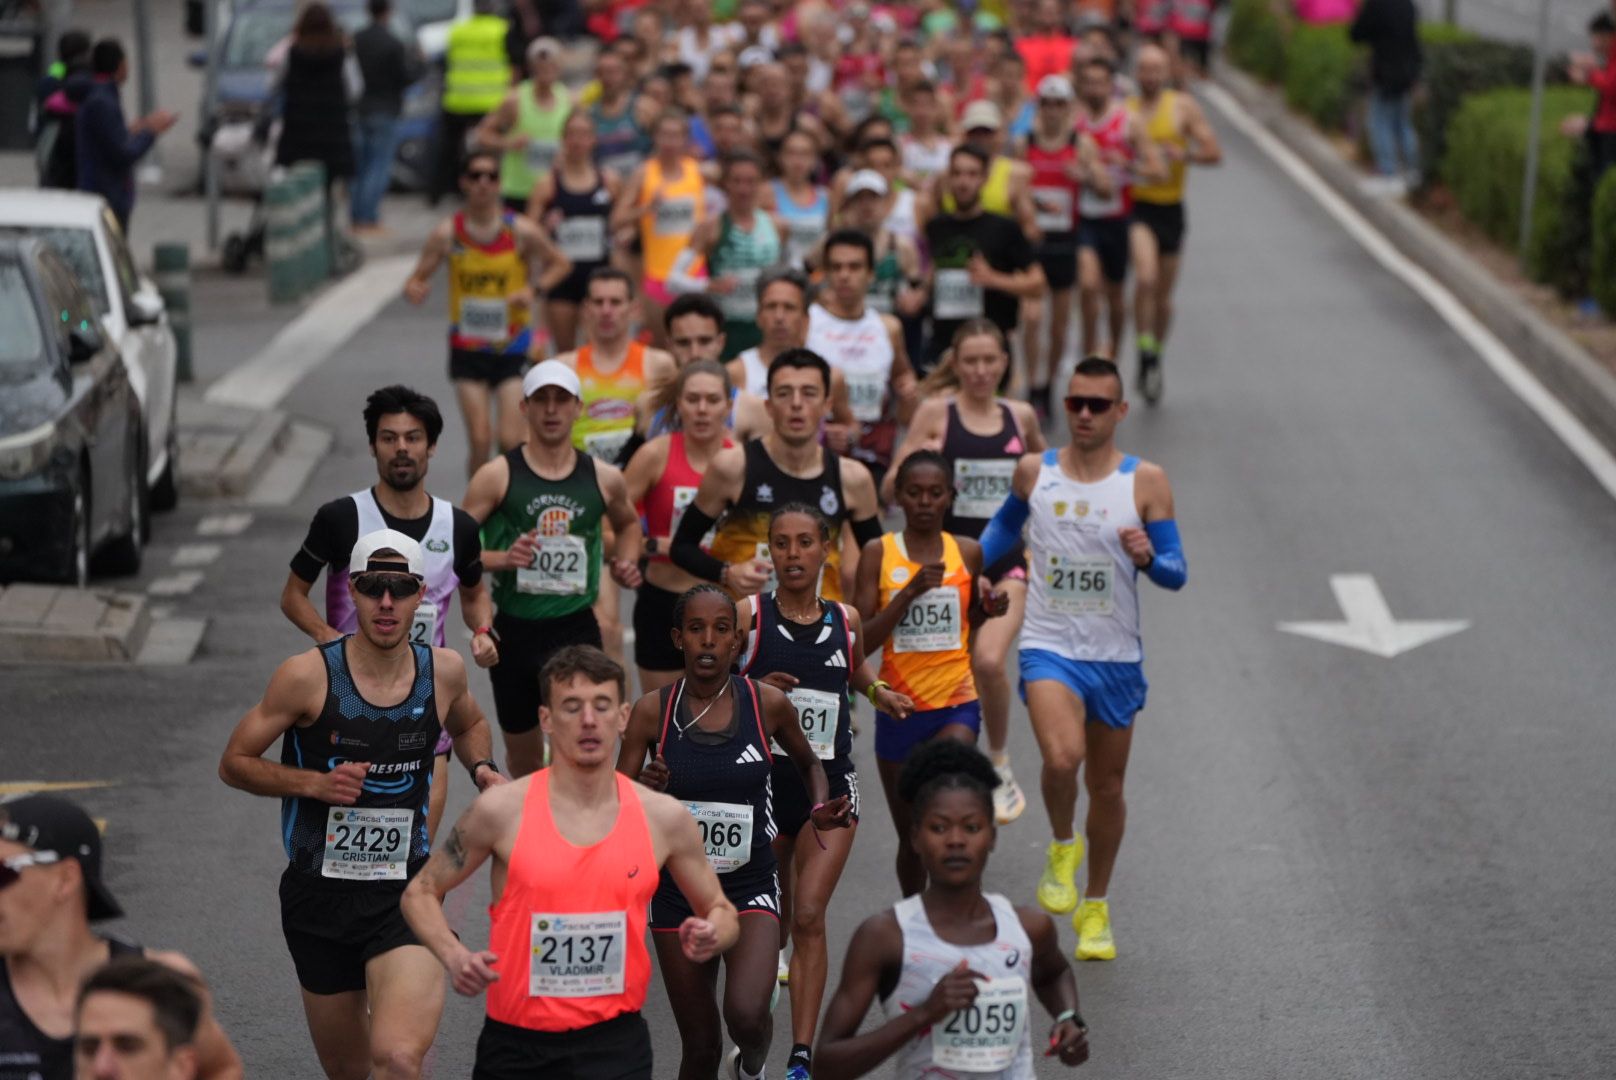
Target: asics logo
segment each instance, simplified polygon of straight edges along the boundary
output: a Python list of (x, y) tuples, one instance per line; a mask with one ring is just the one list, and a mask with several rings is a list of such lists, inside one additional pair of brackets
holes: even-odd
[(735, 764), (739, 765), (762, 762), (764, 759), (755, 746), (749, 744), (737, 759), (735, 759)]
[(627, 877), (631, 879), (635, 878), (639, 872), (640, 867), (637, 865), (627, 872)]
[(835, 668), (847, 668), (848, 664), (846, 658), (841, 652), (833, 653), (825, 662), (823, 666)]

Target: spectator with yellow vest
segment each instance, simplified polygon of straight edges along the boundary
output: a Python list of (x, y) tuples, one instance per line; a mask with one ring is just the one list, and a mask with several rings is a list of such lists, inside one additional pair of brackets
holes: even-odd
[(447, 43), (438, 140), (438, 166), (428, 199), (433, 206), (454, 184), (469, 134), (503, 101), (511, 83), (511, 71), (504, 48), (509, 22), (497, 13), (498, 0), (474, 0), (472, 16), (452, 26)]

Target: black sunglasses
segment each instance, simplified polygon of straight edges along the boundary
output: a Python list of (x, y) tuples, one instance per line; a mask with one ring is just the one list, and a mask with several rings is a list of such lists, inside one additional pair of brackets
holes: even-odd
[(468, 170), (463, 174), (467, 180), (474, 182), (479, 181), (498, 181), (500, 173), (496, 170)]
[(60, 862), (60, 857), (56, 852), (42, 851), (15, 856), (0, 862), (0, 891), (8, 888), (19, 880), (22, 870), (30, 867), (52, 865)]
[(1098, 416), (1107, 412), (1116, 403), (1113, 399), (1080, 395), (1067, 395), (1064, 400), (1066, 410), (1074, 415), (1079, 414), (1086, 408), (1091, 415)]
[(413, 575), (405, 573), (377, 572), (368, 572), (353, 576), (352, 581), (357, 592), (371, 599), (380, 599), (384, 593), (390, 593), (395, 600), (413, 596), (422, 588), (421, 580)]

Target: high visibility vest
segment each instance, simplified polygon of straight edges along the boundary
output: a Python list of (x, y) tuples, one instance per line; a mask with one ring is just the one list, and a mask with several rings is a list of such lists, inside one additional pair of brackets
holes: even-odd
[(458, 114), (485, 114), (498, 106), (510, 87), (510, 70), (505, 48), (508, 25), (506, 18), (490, 15), (476, 15), (452, 26), (446, 52), (447, 67), (442, 100), (444, 111)]

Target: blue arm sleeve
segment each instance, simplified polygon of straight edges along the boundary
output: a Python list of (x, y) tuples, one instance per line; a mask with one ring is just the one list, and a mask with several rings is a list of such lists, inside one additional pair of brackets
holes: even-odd
[(1023, 528), (1029, 515), (1029, 503), (1012, 492), (1006, 499), (979, 537), (983, 553), (983, 567), (989, 567), (1008, 554), (1020, 542)]
[(1155, 584), (1166, 589), (1176, 590), (1182, 588), (1187, 579), (1187, 565), (1178, 528), (1174, 519), (1146, 522), (1145, 529), (1154, 550), (1154, 559), (1145, 572), (1146, 576)]

